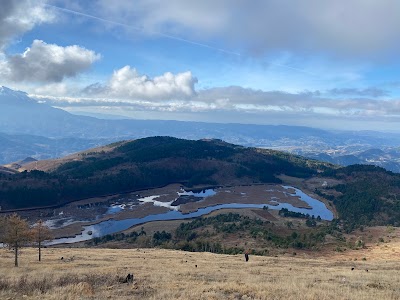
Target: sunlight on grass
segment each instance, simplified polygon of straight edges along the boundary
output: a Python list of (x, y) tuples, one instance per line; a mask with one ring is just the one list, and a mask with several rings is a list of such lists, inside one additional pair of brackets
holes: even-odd
[[(395, 261), (351, 261), (335, 257), (315, 259), (295, 257), (272, 257), (252, 256), (247, 264), (241, 255), (235, 256), (153, 249), (74, 249), (45, 249), (42, 263), (36, 262), (36, 251), (32, 249), (23, 249), (21, 256), (21, 267), (13, 268), (12, 253), (7, 250), (1, 250), (0, 266), (2, 271), (0, 282), (0, 299), (189, 299), (348, 299), (398, 299), (400, 292), (400, 284), (397, 279), (399, 270), (398, 265)], [(124, 279), (129, 272), (134, 274), (134, 283), (124, 283)]]

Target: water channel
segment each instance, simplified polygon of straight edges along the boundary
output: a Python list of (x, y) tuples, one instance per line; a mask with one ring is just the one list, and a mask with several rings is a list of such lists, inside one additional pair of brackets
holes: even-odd
[[(238, 203), (220, 204), (203, 208), (201, 208), (194, 212), (184, 214), (176, 209), (173, 209), (165, 213), (149, 215), (142, 218), (134, 218), (122, 220), (116, 220), (112, 219), (92, 225), (84, 226), (82, 233), (72, 237), (56, 239), (48, 243), (50, 245), (66, 243), (72, 243), (89, 240), (95, 237), (99, 237), (125, 230), (133, 226), (153, 221), (162, 221), (188, 219), (198, 217), (220, 209), (261, 208), (266, 206), (270, 209), (275, 210), (286, 208), (291, 211), (322, 217), (321, 219), (329, 221), (333, 219), (333, 213), (328, 209), (324, 203), (309, 196), (300, 190), (290, 186), (283, 186), (285, 193), (289, 196), (296, 196), (308, 204), (311, 208), (301, 208), (292, 206), (291, 204), (276, 202), (277, 205), (259, 204), (248, 204)], [(211, 189), (197, 193), (203, 196), (215, 195), (215, 191)], [(196, 196), (196, 193), (190, 192), (186, 192), (190, 195)], [(294, 193), (289, 192), (294, 189)], [(280, 199), (280, 201), (284, 201), (284, 199)]]

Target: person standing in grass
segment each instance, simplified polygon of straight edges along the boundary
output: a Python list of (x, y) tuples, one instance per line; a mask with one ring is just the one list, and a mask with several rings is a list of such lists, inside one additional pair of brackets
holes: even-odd
[(249, 250), (246, 250), (245, 253), (245, 261), (248, 262), (249, 260)]

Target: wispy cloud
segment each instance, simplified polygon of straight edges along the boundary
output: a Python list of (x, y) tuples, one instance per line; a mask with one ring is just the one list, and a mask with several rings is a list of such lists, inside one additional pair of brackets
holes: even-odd
[(389, 55), (394, 56), (400, 48), (400, 2), (396, 0), (351, 0), (325, 1), (315, 0), (293, 1), (289, 0), (273, 1), (235, 1), (227, 0), (215, 1), (211, 0), (195, 1), (182, 0), (160, 1), (137, 0), (133, 6), (130, 0), (111, 1), (107, 0), (97, 0), (86, 6), (89, 11), (96, 11), (98, 18), (105, 21), (118, 20), (116, 25), (127, 24), (132, 27), (150, 35), (161, 32), (168, 36), (181, 38), (185, 41), (188, 37), (200, 39), (199, 44), (209, 45), (208, 41), (212, 40), (244, 50), (249, 53), (262, 54), (273, 51), (287, 51), (306, 54), (327, 53), (332, 56), (342, 56), (355, 59), (370, 57), (383, 59)]
[(233, 113), (242, 113), (243, 118), (248, 118), (248, 114), (257, 114), (261, 115), (271, 113), (280, 115), (284, 118), (311, 115), (323, 118), (327, 116), (331, 118), (340, 117), (361, 118), (395, 118), (400, 119), (400, 100), (379, 100), (371, 98), (332, 98), (322, 97), (319, 92), (290, 93), (279, 91), (264, 91), (234, 87), (224, 87), (201, 90), (189, 97), (178, 99), (153, 98), (139, 99), (135, 96), (131, 98), (89, 97), (78, 97), (74, 98), (68, 97), (53, 97), (35, 96), (51, 105), (62, 107), (123, 107), (132, 111), (173, 112), (187, 113), (204, 112), (218, 112), (228, 116)]
[(160, 31), (157, 31), (153, 29), (150, 30), (146, 29), (142, 26), (138, 26), (130, 25), (126, 23), (119, 22), (104, 18), (96, 16), (92, 14), (85, 13), (70, 9), (48, 4), (46, 6), (60, 11), (76, 15), (81, 16), (92, 19), (109, 24), (123, 27), (135, 30), (141, 32), (145, 32), (148, 34), (157, 35), (166, 38), (198, 46), (222, 52), (233, 55), (240, 56), (240, 53), (216, 47), (209, 44), (199, 42), (194, 40), (183, 38), (179, 36), (165, 33)]
[(371, 97), (375, 98), (380, 97), (389, 96), (390, 93), (386, 90), (381, 89), (376, 87), (372, 87), (363, 89), (351, 88), (337, 88), (329, 90), (326, 92), (328, 93), (335, 96), (352, 96), (367, 97)]
[[(216, 51), (235, 56), (242, 56), (243, 54), (237, 51), (233, 51), (228, 49), (215, 46), (210, 43), (197, 41), (193, 39), (185, 38), (183, 34), (180, 35), (167, 33), (159, 30), (158, 26), (154, 26), (154, 24), (147, 26), (137, 25), (133, 25), (105, 18), (63, 7), (47, 4), (46, 6), (62, 12), (79, 16), (96, 20), (108, 24), (134, 30), (144, 34), (153, 36), (155, 35), (161, 37), (196, 46), (210, 49)], [(140, 2), (137, 6), (127, 2), (122, 1), (115, 5), (115, 3), (111, 5), (105, 1), (98, 1), (100, 6), (100, 7), (107, 6), (106, 12), (114, 11), (124, 15), (131, 13), (136, 16), (136, 12), (131, 10), (144, 5)], [(202, 30), (207, 27), (211, 29), (220, 26), (219, 22), (223, 19), (221, 15), (221, 9), (215, 14), (212, 14), (211, 11), (206, 12), (202, 17), (202, 22), (207, 19), (207, 23), (203, 23)], [(289, 65), (269, 61), (268, 64), (274, 66), (313, 76), (315, 75), (304, 69)], [(173, 1), (168, 3), (166, 2), (163, 4), (167, 4), (167, 11)], [(171, 12), (175, 14), (179, 12), (173, 8)], [(199, 3), (191, 3), (192, 7), (199, 5)], [(206, 7), (202, 4), (200, 4), (202, 11)], [(185, 18), (186, 22), (193, 19), (189, 18)], [(184, 6), (188, 3), (180, 3)], [(116, 19), (122, 19), (119, 15)], [(163, 23), (159, 27), (165, 27)], [(117, 11), (119, 7), (122, 11)], [(214, 27), (210, 24), (215, 24), (215, 27)], [(225, 8), (229, 8), (230, 4)], [(224, 6), (219, 6), (220, 9)]]

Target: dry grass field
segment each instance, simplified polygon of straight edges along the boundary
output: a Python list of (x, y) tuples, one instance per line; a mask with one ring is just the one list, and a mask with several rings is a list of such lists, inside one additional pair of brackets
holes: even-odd
[[(365, 256), (362, 250), (315, 258), (304, 255), (273, 257), (250, 256), (250, 261), (246, 263), (242, 255), (234, 256), (155, 249), (116, 249), (54, 248), (44, 249), (44, 257), (42, 262), (36, 261), (37, 253), (35, 249), (23, 249), (20, 258), (20, 268), (13, 267), (13, 253), (4, 249), (0, 249), (0, 299), (154, 299), (289, 299), (321, 299), (400, 299), (400, 261), (399, 252), (400, 242), (376, 246)], [(128, 273), (134, 273), (134, 283), (122, 283)], [(366, 260), (360, 259), (367, 256)]]

